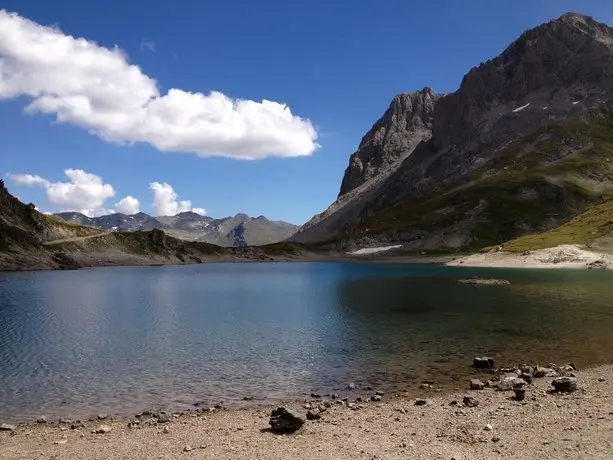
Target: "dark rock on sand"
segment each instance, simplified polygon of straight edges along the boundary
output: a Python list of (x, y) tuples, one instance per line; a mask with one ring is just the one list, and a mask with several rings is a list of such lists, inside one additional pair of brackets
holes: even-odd
[(525, 398), (526, 390), (523, 388), (514, 388), (513, 390), (515, 394), (514, 399), (518, 401), (523, 401)]
[(294, 432), (301, 428), (305, 422), (302, 418), (296, 416), (284, 407), (279, 407), (271, 412), (269, 423), (273, 432), (281, 434), (289, 434)]
[(553, 380), (552, 384), (556, 392), (571, 392), (576, 391), (578, 387), (577, 384), (577, 379), (573, 377), (560, 377)]
[(321, 415), (320, 411), (316, 410), (309, 410), (306, 414), (306, 419), (312, 421), (321, 419)]
[(469, 407), (476, 407), (479, 405), (479, 401), (474, 398), (469, 396), (465, 396), (463, 399), (463, 402), (464, 406)]

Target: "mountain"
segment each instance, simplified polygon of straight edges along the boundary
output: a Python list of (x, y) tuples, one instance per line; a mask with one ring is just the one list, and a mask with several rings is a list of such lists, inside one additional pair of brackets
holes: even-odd
[[(613, 29), (586, 16), (570, 13), (526, 32), (498, 56), (470, 70), (456, 92), (438, 97), (429, 89), (410, 95), (397, 96), (386, 113), (363, 139), (357, 152), (352, 155), (337, 199), (326, 211), (310, 220), (289, 240), (307, 242), (330, 241), (342, 247), (366, 246), (394, 241), (417, 250), (441, 250), (474, 249), (501, 243), (523, 235), (543, 232), (557, 227), (613, 197)], [(377, 139), (377, 148), (373, 148), (371, 139)], [(399, 103), (403, 98), (412, 101), (406, 104)]]
[[(321, 255), (302, 245), (283, 243), (252, 247), (222, 247), (207, 243), (176, 239), (157, 228), (147, 231), (106, 231), (102, 229), (66, 221), (56, 216), (40, 214), (32, 203), (26, 205), (9, 193), (4, 183), (0, 178), (0, 270), (67, 269), (98, 266), (180, 264), (199, 263), (207, 261), (282, 260), (300, 259), (306, 257), (321, 257)], [(121, 216), (105, 216), (107, 224), (129, 225), (134, 220), (150, 226), (152, 217), (145, 215)], [(80, 214), (72, 214), (72, 220), (88, 222), (87, 217)], [(252, 219), (261, 223), (262, 218)]]
[(263, 216), (252, 218), (245, 214), (238, 214), (232, 217), (217, 219), (191, 212), (185, 212), (172, 216), (165, 216), (153, 217), (141, 212), (134, 215), (127, 215), (119, 213), (91, 218), (76, 212), (62, 212), (54, 215), (68, 222), (113, 231), (130, 231), (160, 229), (177, 238), (189, 241), (199, 241), (226, 247), (241, 247), (274, 243), (287, 239), (297, 230), (298, 226), (280, 221), (270, 221)]

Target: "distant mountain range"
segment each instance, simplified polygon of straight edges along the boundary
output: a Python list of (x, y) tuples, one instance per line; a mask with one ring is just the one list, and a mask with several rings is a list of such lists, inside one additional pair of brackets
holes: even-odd
[(192, 212), (186, 212), (171, 216), (162, 216), (154, 217), (142, 212), (132, 215), (117, 213), (92, 218), (77, 212), (62, 212), (54, 215), (68, 222), (113, 231), (131, 231), (159, 229), (164, 230), (167, 234), (183, 240), (204, 242), (226, 247), (239, 247), (268, 244), (277, 242), (287, 239), (295, 233), (299, 227), (283, 221), (272, 221), (263, 216), (253, 218), (245, 214), (240, 213), (234, 216), (217, 219)]

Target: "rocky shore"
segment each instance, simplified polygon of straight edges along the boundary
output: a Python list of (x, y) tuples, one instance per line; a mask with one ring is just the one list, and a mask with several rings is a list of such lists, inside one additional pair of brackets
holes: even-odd
[(274, 459), (300, 458), (305, 459), (488, 459), (492, 458), (609, 459), (613, 450), (613, 365), (577, 371), (574, 365), (558, 366), (524, 366), (495, 369), (493, 359), (485, 357), (474, 359), (475, 377), (460, 384), (455, 391), (446, 394), (430, 382), (420, 383), (418, 399), (408, 392), (388, 396), (375, 389), (352, 389), (349, 393), (362, 392), (363, 396), (348, 399), (341, 395), (312, 395), (307, 400), (276, 407), (228, 410), (219, 407), (176, 413), (146, 411), (130, 419), (113, 420), (103, 414), (90, 421), (61, 420), (52, 422), (42, 418), (36, 423), (19, 425), (1, 424), (0, 429), (0, 457), (7, 460), (41, 458), (70, 459), (194, 459), (198, 458), (247, 459), (259, 458)]

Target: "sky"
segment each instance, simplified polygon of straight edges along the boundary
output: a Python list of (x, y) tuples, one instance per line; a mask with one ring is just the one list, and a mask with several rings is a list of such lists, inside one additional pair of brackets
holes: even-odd
[(608, 0), (517, 0), (508, 3), (483, 0), (380, 1), (368, 0), (233, 0), (183, 0), (79, 2), (74, 0), (0, 0), (0, 172), (12, 194), (46, 212), (74, 210), (94, 215), (116, 212), (168, 215), (189, 210), (217, 218), (242, 213), (301, 224), (324, 209), (335, 200), (350, 154), (356, 150), (363, 135), (383, 113), (395, 94), (429, 87), (444, 93), (455, 91), (470, 68), (496, 56), (524, 31), (570, 11), (587, 14), (613, 25), (613, 3)]

